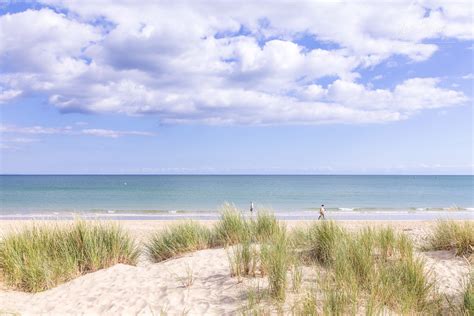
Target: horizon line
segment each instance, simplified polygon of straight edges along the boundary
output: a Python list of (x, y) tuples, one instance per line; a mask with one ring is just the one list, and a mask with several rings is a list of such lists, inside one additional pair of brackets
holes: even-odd
[(335, 173), (333, 174), (323, 173), (260, 173), (0, 173), (0, 176), (474, 176), (474, 174), (433, 174), (415, 173), (411, 174), (399, 173), (347, 173)]

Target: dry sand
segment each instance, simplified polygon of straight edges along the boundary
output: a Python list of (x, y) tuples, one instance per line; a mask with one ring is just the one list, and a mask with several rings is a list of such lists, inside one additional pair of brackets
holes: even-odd
[[(152, 263), (142, 259), (137, 266), (118, 265), (83, 276), (44, 292), (32, 294), (10, 290), (0, 282), (0, 313), (18, 313), (24, 315), (40, 314), (135, 315), (155, 315), (165, 313), (169, 315), (222, 315), (237, 314), (246, 302), (246, 291), (257, 280), (245, 279), (240, 284), (236, 278), (230, 277), (230, 273), (227, 254), (224, 249), (211, 249), (196, 252), (161, 263)], [(433, 251), (419, 254), (426, 259), (428, 269), (432, 271), (432, 275), (437, 281), (440, 291), (450, 297), (458, 295), (470, 270), (468, 262), (449, 251)], [(377, 226), (389, 225), (408, 234), (418, 245), (422, 244), (434, 222), (412, 222), (404, 221), (394, 222), (374, 221), (368, 222), (348, 221), (339, 223), (349, 229), (357, 229), (366, 225)], [(144, 241), (152, 232), (174, 223), (171, 221), (120, 221), (121, 225), (132, 233), (139, 240)], [(0, 234), (6, 234), (25, 225), (32, 224), (28, 221), (0, 221)], [(288, 228), (307, 224), (309, 222), (287, 221)], [(211, 225), (213, 221), (202, 221), (207, 225)], [(261, 286), (265, 286), (264, 279), (260, 280)]]

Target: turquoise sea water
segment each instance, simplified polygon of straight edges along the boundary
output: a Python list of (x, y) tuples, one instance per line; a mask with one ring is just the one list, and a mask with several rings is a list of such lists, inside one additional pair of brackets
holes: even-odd
[(122, 215), (127, 214), (152, 215), (197, 213), (210, 216), (225, 202), (233, 203), (242, 210), (247, 210), (251, 200), (258, 209), (267, 208), (281, 214), (303, 216), (315, 211), (323, 203), (330, 212), (345, 214), (352, 212), (366, 213), (375, 212), (409, 212), (413, 213), (459, 211), (470, 216), (474, 210), (474, 176), (327, 176), (323, 175), (311, 176), (259, 176), (255, 175), (241, 176), (228, 175), (222, 176), (192, 175), (89, 175), (73, 176), (69, 175), (33, 176), (1, 175), (0, 180), (0, 212), (2, 216), (50, 214), (59, 215), (77, 213), (106, 214)]

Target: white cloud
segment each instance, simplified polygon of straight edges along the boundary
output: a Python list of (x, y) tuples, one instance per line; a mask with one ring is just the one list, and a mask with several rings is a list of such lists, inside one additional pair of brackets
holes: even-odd
[(327, 91), (328, 99), (343, 105), (366, 109), (383, 109), (406, 114), (419, 110), (454, 106), (466, 102), (467, 98), (463, 93), (438, 87), (439, 79), (435, 78), (411, 78), (396, 86), (392, 91), (383, 89), (368, 89), (362, 85), (352, 82), (337, 80), (329, 86)]
[(453, 106), (466, 102), (467, 98), (463, 93), (452, 90), (440, 88), (436, 85), (439, 83), (439, 79), (435, 78), (412, 78), (397, 86), (394, 91), (395, 103), (400, 109), (409, 111), (427, 109), (439, 108)]
[[(3, 72), (0, 78), (0, 102), (6, 103), (16, 96), (36, 94), (46, 95), (49, 102), (63, 112), (119, 113), (127, 115), (156, 115), (162, 122), (177, 123), (196, 122), (210, 124), (307, 124), (336, 122), (365, 123), (400, 120), (424, 109), (461, 105), (468, 99), (460, 92), (440, 87), (441, 82), (434, 78), (414, 78), (395, 84), (395, 88), (372, 89), (357, 82), (360, 70), (388, 61), (393, 55), (403, 55), (412, 62), (427, 60), (437, 49), (436, 39), (450, 38), (460, 40), (472, 40), (472, 7), (469, 1), (443, 2), (432, 1), (354, 2), (299, 1), (296, 6), (277, 2), (264, 7), (256, 3), (224, 2), (144, 2), (139, 5), (134, 1), (51, 1), (47, 4), (65, 9), (66, 15), (49, 9), (33, 10), (0, 16), (0, 67)], [(87, 133), (108, 137), (123, 135), (90, 128)], [(302, 38), (315, 40), (322, 47), (311, 48), (300, 43)], [(331, 82), (327, 86), (317, 82), (322, 78)]]
[(35, 138), (21, 137), (5, 137), (4, 135), (0, 134), (0, 149), (4, 150), (15, 151), (19, 149), (24, 145), (32, 143), (38, 142), (39, 140)]
[(8, 90), (4, 90), (0, 89), (0, 104), (3, 103), (5, 103), (10, 100), (13, 99), (21, 94), (21, 91), (19, 90), (12, 89)]
[(142, 136), (151, 136), (154, 134), (152, 133), (147, 132), (131, 131), (121, 131), (102, 129), (83, 129), (81, 132), (82, 134), (95, 136), (113, 138), (117, 138), (123, 136), (129, 135)]
[(2, 141), (4, 142), (15, 143), (31, 143), (39, 141), (37, 140), (39, 139), (32, 138), (18, 137), (10, 138), (6, 138), (2, 137)]
[(474, 78), (474, 73), (469, 73), (471, 74), (467, 74), (463, 76), (462, 75), (462, 79), (469, 80), (473, 80)]
[(42, 9), (37, 11), (29, 10), (13, 14), (7, 14), (0, 17), (0, 53), (2, 57), (1, 64), (4, 72), (50, 72), (63, 79), (79, 74), (84, 68), (84, 62), (81, 58), (86, 56), (81, 52), (94, 42), (100, 39), (100, 33), (93, 26), (77, 22), (68, 18), (49, 9)]
[(382, 75), (377, 75), (373, 77), (372, 80), (374, 81), (383, 79), (385, 77)]
[(14, 126), (0, 125), (0, 133), (8, 133), (29, 134), (33, 135), (50, 134), (67, 134), (71, 132), (72, 128), (69, 126), (58, 128), (45, 127), (41, 126), (21, 127)]
[[(24, 127), (0, 125), (0, 135), (5, 133), (16, 134), (43, 135), (51, 135), (55, 134), (64, 135), (87, 135), (103, 137), (116, 138), (129, 135), (136, 136), (153, 136), (154, 134), (149, 132), (139, 131), (125, 131), (121, 130), (101, 129), (75, 129), (71, 126), (59, 127), (48, 127), (38, 126)], [(18, 137), (16, 138), (8, 138), (11, 140), (17, 140), (14, 142), (25, 142), (32, 139)]]

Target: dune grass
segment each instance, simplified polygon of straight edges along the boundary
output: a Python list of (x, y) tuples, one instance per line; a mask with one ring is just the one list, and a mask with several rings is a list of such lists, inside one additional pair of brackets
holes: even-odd
[(111, 224), (101, 224), (81, 221), (77, 221), (70, 225), (35, 225), (4, 237), (0, 243), (0, 269), (7, 284), (18, 289), (30, 292), (36, 292), (48, 289), (83, 274), (105, 268), (118, 263), (135, 264), (138, 257), (138, 250), (133, 240), (119, 226)]
[(432, 234), (429, 239), (428, 249), (439, 250), (449, 250), (454, 249), (457, 255), (471, 255), (474, 251), (474, 223), (470, 221), (459, 222), (442, 220), (437, 222)]
[(214, 226), (212, 234), (212, 244), (215, 246), (225, 246), (234, 245), (249, 239), (253, 242), (262, 242), (271, 239), (274, 234), (278, 234), (280, 231), (280, 226), (276, 218), (272, 213), (265, 211), (260, 211), (254, 216), (246, 218), (241, 214), (234, 205), (228, 204), (223, 205), (219, 221)]
[(474, 272), (471, 272), (469, 280), (468, 280), (466, 288), (463, 295), (463, 299), (462, 310), (465, 316), (466, 315), (474, 315)]
[(262, 260), (262, 264), (268, 276), (269, 292), (271, 297), (279, 301), (284, 301), (286, 296), (287, 278), (287, 273), (292, 263), (292, 259), (287, 236), (286, 229), (283, 227), (279, 229), (278, 233), (273, 234), (271, 239), (270, 239), (265, 243), (261, 245)]
[(259, 211), (256, 216), (256, 217), (251, 219), (249, 224), (250, 228), (254, 241), (259, 242), (264, 242), (272, 239), (276, 236), (277, 237), (285, 230), (279, 223), (274, 214), (266, 211)]
[[(268, 277), (268, 295), (278, 302), (284, 302), (287, 294), (289, 274), (292, 287), (296, 293), (301, 285), (301, 269), (297, 267), (301, 262), (318, 266), (322, 269), (314, 287), (317, 291), (307, 293), (294, 310), (295, 315), (306, 315), (325, 314), (330, 315), (353, 314), (364, 312), (368, 314), (379, 314), (386, 310), (403, 314), (436, 314), (440, 311), (439, 297), (429, 276), (425, 270), (423, 261), (414, 256), (413, 244), (406, 235), (397, 233), (391, 228), (372, 229), (366, 228), (356, 232), (349, 232), (330, 221), (315, 222), (306, 229), (299, 229), (288, 234), (286, 229), (270, 218), (266, 218), (264, 227), (273, 227), (265, 230), (266, 238), (263, 233), (257, 233), (258, 216), (248, 227), (254, 239), (247, 237), (238, 247), (245, 267), (251, 266), (255, 259), (245, 260), (245, 253), (252, 253), (251, 257), (260, 258), (261, 274)], [(254, 242), (259, 244), (260, 253), (253, 248), (254, 252), (244, 251)]]
[(345, 232), (332, 221), (322, 221), (311, 225), (306, 231), (300, 231), (292, 236), (296, 246), (301, 247), (305, 258), (319, 263), (325, 265), (331, 264), (335, 258), (336, 247), (344, 237)]
[(231, 271), (231, 276), (236, 277), (241, 281), (242, 277), (249, 276), (253, 277), (257, 276), (258, 272), (262, 273), (261, 270), (261, 259), (259, 250), (256, 245), (252, 243), (248, 240), (246, 240), (239, 244), (233, 246), (228, 249), (228, 255)]
[[(390, 228), (375, 229), (366, 228), (354, 233), (349, 233), (331, 221), (325, 221), (312, 224), (305, 232), (300, 231), (293, 237), (297, 246), (306, 249), (299, 254), (307, 261), (313, 262), (321, 266), (324, 271), (318, 279), (317, 286), (321, 292), (319, 297), (315, 294), (307, 295), (299, 308), (304, 315), (316, 314), (320, 313), (333, 315), (346, 314), (355, 314), (361, 309), (370, 314), (379, 314), (386, 308), (397, 313), (407, 314), (418, 313), (435, 313), (439, 311), (439, 300), (434, 286), (424, 268), (424, 262), (413, 255), (413, 244), (404, 234), (398, 234)], [(319, 306), (315, 312), (308, 309), (315, 306)]]
[(285, 227), (279, 225), (274, 216), (266, 213), (265, 213), (254, 219), (246, 220), (246, 228), (245, 233), (241, 233), (238, 244), (229, 247), (228, 252), (229, 261), (231, 269), (231, 275), (237, 277), (241, 280), (244, 276), (256, 277), (257, 275), (262, 277), (267, 276), (269, 281), (269, 286), (270, 296), (279, 300), (284, 299), (287, 280), (286, 274), (290, 267), (291, 261), (288, 239)]
[(225, 204), (222, 209), (219, 221), (215, 225), (213, 229), (212, 236), (212, 244), (216, 246), (227, 246), (237, 244), (244, 240), (249, 236), (251, 228), (248, 221), (246, 221), (239, 211), (234, 206), (229, 204)]
[(196, 222), (191, 221), (187, 221), (172, 226), (156, 233), (145, 243), (145, 250), (149, 259), (154, 262), (159, 262), (189, 252), (209, 248), (211, 237), (211, 231), (207, 228)]
[(230, 206), (227, 206), (213, 230), (211, 244), (229, 246), (227, 250), (230, 266), (232, 276), (236, 277), (241, 281), (243, 277), (267, 276), (269, 281), (269, 293), (271, 297), (281, 301), (285, 298), (287, 282), (287, 273), (291, 264), (291, 259), (288, 239), (285, 227), (281, 226), (274, 215), (267, 212), (260, 212), (254, 217), (247, 219)]
[(300, 290), (302, 285), (303, 279), (303, 272), (302, 267), (299, 261), (294, 258), (293, 259), (291, 265), (291, 279), (292, 291), (297, 294)]

